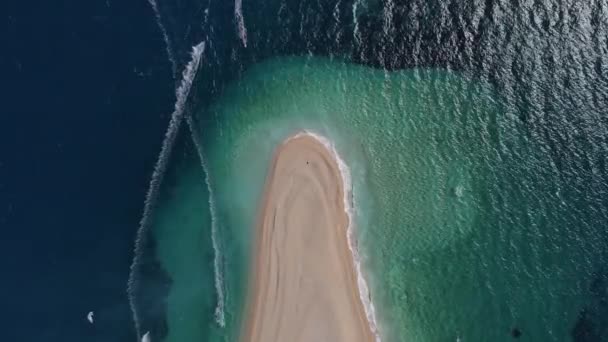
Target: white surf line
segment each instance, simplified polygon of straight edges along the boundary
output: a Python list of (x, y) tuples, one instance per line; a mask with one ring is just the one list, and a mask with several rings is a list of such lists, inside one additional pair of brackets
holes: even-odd
[(208, 191), (208, 201), (211, 217), (211, 235), (212, 245), (214, 252), (214, 280), (217, 297), (217, 302), (215, 312), (215, 318), (217, 323), (221, 328), (225, 327), (225, 314), (224, 281), (222, 269), (222, 256), (218, 238), (219, 233), (217, 215), (213, 189), (211, 185), (211, 179), (210, 172), (204, 157), (202, 146), (199, 139), (198, 131), (191, 115), (187, 113), (186, 118), (192, 137), (192, 139), (196, 148), (203, 171), (205, 175), (205, 181)]
[(388, 0), (383, 7), (383, 30), (384, 34), (388, 36), (391, 25), (392, 27), (393, 19), (393, 14), (394, 4), (393, 0)]
[(247, 46), (247, 33), (242, 12), (242, 0), (235, 0), (235, 18), (236, 20), (238, 33), (241, 40), (245, 49)]
[(311, 131), (304, 130), (286, 141), (303, 136), (308, 136), (314, 138), (326, 147), (331, 153), (337, 162), (340, 171), (344, 189), (343, 202), (344, 209), (347, 215), (349, 223), (346, 231), (348, 244), (355, 267), (359, 296), (365, 311), (369, 327), (374, 337), (376, 342), (381, 342), (381, 339), (377, 323), (375, 308), (372, 302), (369, 288), (363, 274), (361, 267), (361, 259), (358, 250), (356, 236), (354, 235), (353, 194), (352, 180), (350, 170), (338, 153), (333, 143), (327, 138)]
[(182, 121), (184, 114), (185, 105), (193, 82), (199, 67), (202, 54), (205, 48), (204, 41), (192, 47), (191, 59), (182, 73), (182, 78), (180, 86), (176, 89), (176, 101), (172, 115), (164, 138), (159, 156), (152, 175), (149, 187), (144, 204), (144, 210), (136, 236), (133, 261), (130, 268), (130, 274), (127, 287), (129, 302), (133, 316), (136, 331), (139, 339), (141, 338), (139, 317), (136, 309), (134, 295), (136, 284), (137, 286), (135, 277), (137, 269), (140, 264), (143, 251), (143, 244), (147, 236), (153, 207), (156, 202), (161, 182), (166, 170), (168, 161)]
[(166, 46), (166, 50), (167, 54), (172, 66), (172, 77), (176, 79), (177, 73), (177, 65), (172, 49), (171, 49), (169, 37), (166, 29), (163, 24), (161, 19), (160, 12), (157, 5), (156, 0), (148, 0), (154, 12), (156, 19), (158, 25), (160, 29), (164, 39)]
[(353, 3), (352, 7), (353, 25), (354, 25), (353, 34), (355, 42), (360, 46), (361, 44), (361, 35), (359, 29), (358, 14), (359, 10), (359, 6), (362, 6), (362, 0), (355, 0)]
[[(211, 238), (214, 251), (214, 277), (217, 296), (217, 304), (215, 312), (215, 320), (222, 329), (225, 325), (225, 320), (223, 278), (221, 267), (221, 254), (217, 236), (218, 232), (213, 193), (210, 183), (208, 170), (204, 158), (201, 147), (192, 118), (190, 113), (186, 113), (186, 120), (190, 129), (192, 139), (197, 150), (198, 155), (205, 174), (205, 181), (207, 185), (209, 196), (209, 204), (211, 213), (212, 227)], [(172, 66), (174, 78), (175, 77), (177, 65), (173, 55), (168, 36), (160, 17), (160, 13), (155, 0), (148, 0), (155, 13), (157, 21), (163, 35), (166, 45), (167, 53)], [(205, 11), (204, 24), (208, 21), (210, 1)], [(242, 23), (242, 15), (239, 27), (245, 28)], [(246, 45), (246, 31), (244, 44)]]

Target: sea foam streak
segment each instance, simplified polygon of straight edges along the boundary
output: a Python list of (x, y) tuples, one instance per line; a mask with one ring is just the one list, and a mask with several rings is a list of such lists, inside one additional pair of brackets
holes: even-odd
[(168, 34), (162, 22), (159, 10), (157, 5), (156, 0), (148, 0), (155, 14), (156, 20), (165, 41), (167, 54), (172, 66), (172, 74), (175, 79), (177, 76), (177, 66), (175, 58), (172, 51)]
[[(208, 188), (210, 209), (212, 224), (212, 234), (211, 238), (214, 251), (214, 261), (215, 285), (217, 296), (217, 304), (215, 312), (216, 322), (223, 328), (225, 324), (223, 278), (221, 270), (221, 257), (217, 234), (218, 232), (216, 216), (213, 193), (210, 184), (207, 167), (204, 158), (199, 140), (196, 131), (191, 114), (187, 113), (186, 118), (192, 137), (192, 139), (197, 150), (204, 173), (206, 174), (205, 179)], [(155, 14), (157, 22), (165, 41), (168, 58), (171, 63), (174, 77), (175, 77), (177, 66), (171, 47), (167, 31), (162, 23), (159, 11), (155, 0), (149, 0)], [(238, 28), (244, 30), (244, 23), (241, 15)], [(205, 23), (208, 19), (208, 8), (205, 12)], [(246, 32), (240, 37), (244, 37), (244, 44), (246, 47)]]
[(215, 287), (217, 295), (217, 303), (215, 311), (215, 317), (216, 321), (220, 327), (225, 327), (224, 298), (224, 287), (222, 267), (222, 257), (218, 239), (218, 224), (213, 189), (211, 185), (211, 178), (209, 170), (205, 160), (197, 129), (191, 115), (187, 115), (186, 119), (191, 131), (193, 141), (198, 153), (199, 159), (205, 175), (205, 181), (208, 191), (208, 201), (211, 217), (211, 235), (212, 245), (214, 252), (214, 275)]
[(237, 23), (237, 27), (239, 35), (244, 47), (247, 47), (247, 32), (245, 27), (243, 14), (242, 11), (242, 0), (235, 0), (235, 16)]
[(165, 173), (170, 155), (182, 121), (184, 116), (185, 106), (192, 85), (199, 67), (202, 54), (205, 48), (204, 41), (193, 47), (190, 61), (187, 65), (182, 74), (182, 78), (180, 86), (176, 89), (176, 101), (172, 115), (162, 145), (161, 151), (153, 172), (144, 204), (144, 210), (135, 241), (134, 257), (128, 282), (128, 287), (127, 291), (137, 334), (140, 339), (140, 329), (139, 316), (136, 309), (135, 304), (134, 294), (137, 283), (136, 275), (137, 269), (140, 264), (143, 251), (143, 245), (147, 238), (151, 217), (151, 213), (158, 196), (160, 184)]
[(370, 291), (361, 269), (361, 261), (353, 228), (354, 224), (352, 182), (350, 170), (346, 164), (339, 155), (334, 145), (329, 139), (325, 137), (307, 130), (305, 130), (286, 140), (288, 141), (299, 137), (306, 136), (312, 137), (324, 145), (331, 153), (337, 162), (340, 171), (344, 189), (343, 206), (348, 218), (347, 237), (348, 244), (353, 260), (357, 277), (359, 296), (364, 308), (370, 329), (374, 337), (376, 342), (381, 342), (375, 313), (375, 309), (371, 299)]

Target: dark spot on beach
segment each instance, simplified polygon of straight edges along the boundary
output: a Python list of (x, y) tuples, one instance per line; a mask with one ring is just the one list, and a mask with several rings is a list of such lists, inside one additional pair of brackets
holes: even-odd
[(519, 328), (516, 328), (516, 327), (511, 330), (511, 336), (514, 338), (519, 338), (522, 334), (521, 330), (517, 329)]

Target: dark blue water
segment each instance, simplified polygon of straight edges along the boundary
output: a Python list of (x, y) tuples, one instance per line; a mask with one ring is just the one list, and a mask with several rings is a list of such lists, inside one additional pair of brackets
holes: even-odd
[[(126, 294), (126, 285), (132, 254), (134, 234), (140, 217), (147, 186), (174, 100), (171, 67), (166, 57), (164, 44), (150, 7), (146, 1), (68, 1), (28, 3), (12, 1), (0, 5), (0, 34), (3, 38), (0, 56), (2, 110), (0, 114), (0, 263), (2, 270), (0, 290), (3, 305), (0, 321), (0, 341), (133, 341), (135, 336)], [(95, 325), (88, 324), (85, 314), (95, 311)]]

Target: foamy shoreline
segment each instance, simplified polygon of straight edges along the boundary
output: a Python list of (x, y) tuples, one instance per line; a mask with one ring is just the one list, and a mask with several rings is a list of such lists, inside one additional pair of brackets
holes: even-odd
[(356, 274), (360, 300), (364, 308), (371, 332), (374, 336), (376, 342), (381, 342), (381, 338), (379, 333), (375, 311), (368, 284), (363, 275), (360, 257), (354, 230), (354, 218), (353, 191), (351, 174), (350, 170), (337, 151), (334, 144), (327, 138), (321, 135), (307, 130), (304, 130), (286, 139), (283, 144), (293, 139), (304, 136), (308, 136), (320, 142), (332, 155), (337, 162), (340, 172), (343, 184), (344, 193), (343, 200), (343, 206), (348, 218), (347, 235), (348, 245), (351, 253)]

